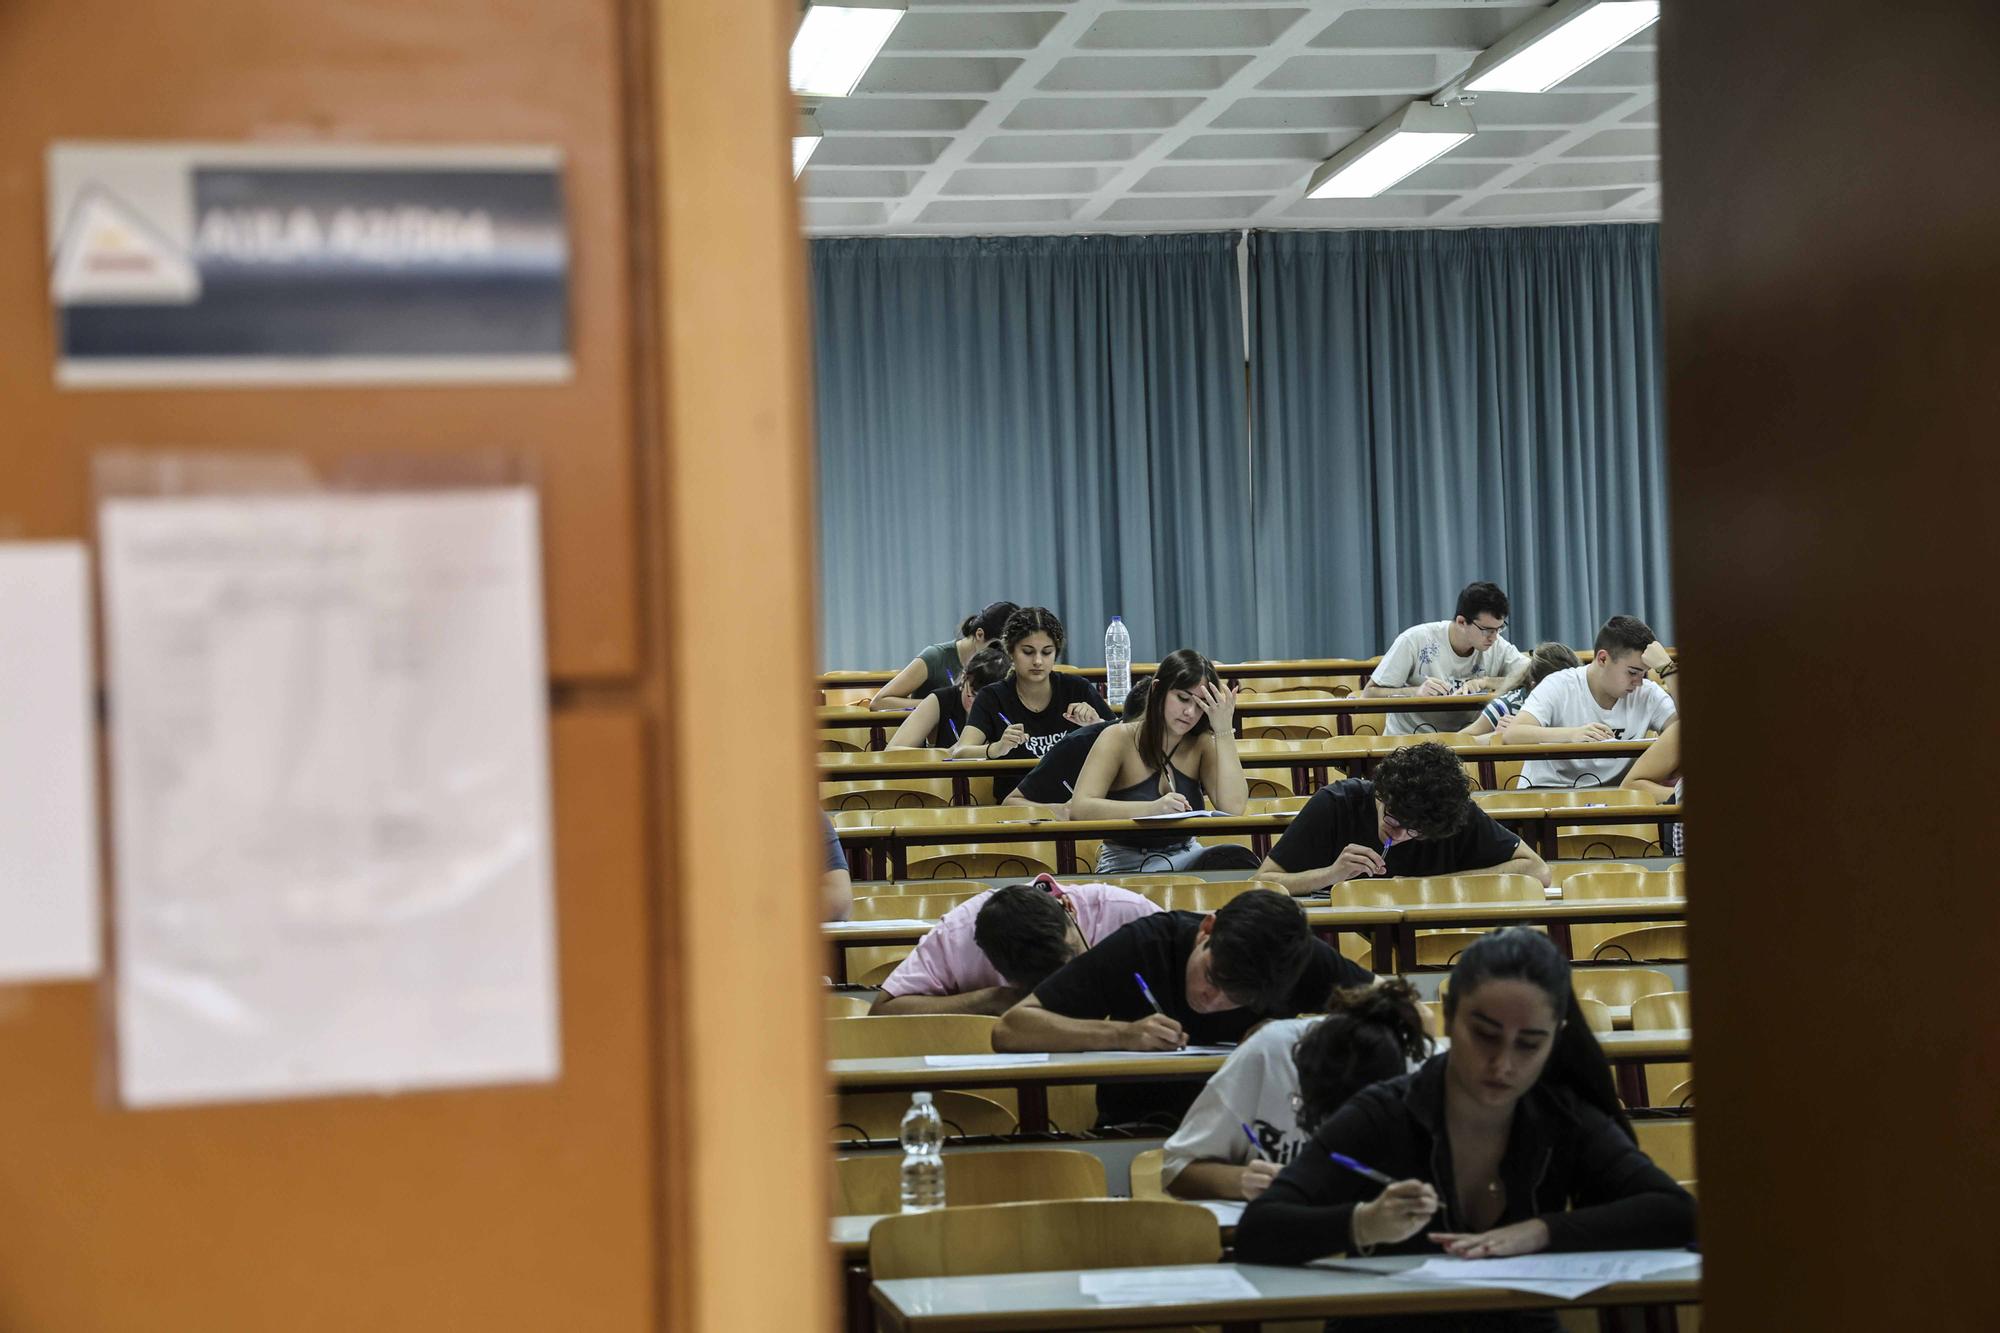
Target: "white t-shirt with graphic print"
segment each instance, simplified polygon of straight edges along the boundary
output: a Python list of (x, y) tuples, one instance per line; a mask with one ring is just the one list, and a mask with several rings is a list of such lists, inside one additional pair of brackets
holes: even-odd
[[(1492, 645), (1460, 657), (1451, 647), (1449, 633), (1453, 620), (1415, 625), (1401, 632), (1372, 674), (1372, 683), (1393, 688), (1420, 686), (1426, 678), (1434, 676), (1451, 682), (1455, 686), (1483, 677), (1504, 678), (1519, 666), (1526, 656), (1501, 634)], [(1468, 724), (1475, 715), (1461, 711), (1436, 713), (1400, 712), (1386, 714), (1385, 734), (1402, 735), (1423, 731), (1454, 732)]]
[(1284, 1166), (1302, 1150), (1306, 1139), (1298, 1129), (1294, 1098), (1300, 1087), (1293, 1051), (1297, 1043), (1322, 1017), (1269, 1021), (1244, 1041), (1212, 1076), (1164, 1147), (1161, 1183), (1167, 1184), (1198, 1159), (1245, 1166), (1251, 1158), (1251, 1146), (1242, 1129), (1246, 1123), (1255, 1133), (1266, 1156)]
[[(1600, 722), (1610, 727), (1620, 740), (1640, 740), (1650, 731), (1661, 730), (1677, 716), (1674, 701), (1661, 686), (1649, 680), (1608, 709), (1601, 708), (1589, 686), (1589, 667), (1555, 672), (1540, 683), (1517, 711), (1517, 717), (1530, 714), (1541, 726), (1557, 728), (1581, 727)], [(1528, 786), (1615, 787), (1634, 760), (1629, 757), (1530, 760), (1523, 767), (1523, 777)]]

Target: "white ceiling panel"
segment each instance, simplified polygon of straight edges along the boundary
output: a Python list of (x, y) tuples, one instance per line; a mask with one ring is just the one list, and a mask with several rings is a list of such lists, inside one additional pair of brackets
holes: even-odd
[(1651, 29), (1544, 94), (1485, 94), (1468, 107), (1480, 133), (1376, 199), (1309, 201), (1302, 196), (1313, 167), (1410, 100), (1428, 97), (1464, 71), (1478, 54), (1546, 6), (1466, 0), (910, 0), (910, 11), (854, 95), (815, 108), (825, 139), (798, 183), (807, 231), (820, 235), (1203, 230), (1247, 227), (1447, 226), (1656, 220), (1659, 213), (1655, 34)]

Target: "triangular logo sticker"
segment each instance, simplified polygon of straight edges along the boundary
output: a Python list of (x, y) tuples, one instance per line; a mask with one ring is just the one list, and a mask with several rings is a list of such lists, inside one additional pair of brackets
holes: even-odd
[(86, 187), (71, 210), (57, 245), (52, 274), (52, 294), (57, 305), (168, 303), (185, 304), (199, 300), (202, 285), (192, 258), (169, 241), (142, 216), (97, 186)]

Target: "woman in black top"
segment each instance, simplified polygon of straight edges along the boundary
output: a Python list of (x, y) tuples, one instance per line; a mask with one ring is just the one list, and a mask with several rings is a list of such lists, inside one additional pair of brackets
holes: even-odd
[[(1077, 780), (1069, 811), (1073, 819), (1128, 819), (1141, 815), (1175, 815), (1201, 809), (1210, 794), (1218, 811), (1242, 814), (1248, 796), (1233, 733), (1234, 690), (1224, 687), (1210, 662), (1195, 650), (1182, 649), (1168, 655), (1155, 672), (1143, 718), (1110, 727), (1099, 735)], [(1156, 831), (1124, 833), (1103, 840), (1096, 866), (1098, 873), (1144, 870), (1180, 870), (1192, 863), (1204, 849), (1181, 824), (1167, 823)]]
[[(1480, 1258), (1565, 1250), (1681, 1247), (1694, 1241), (1694, 1200), (1640, 1151), (1614, 1092), (1610, 1068), (1570, 993), (1569, 966), (1546, 936), (1522, 926), (1490, 933), (1465, 950), (1453, 972), (1445, 1003), (1450, 1048), (1414, 1072), (1361, 1091), (1318, 1128), (1311, 1144), (1246, 1211), (1236, 1235), (1236, 1255), (1244, 1263), (1299, 1263), (1334, 1253), (1405, 1253)], [(1340, 1321), (1341, 1330), (1451, 1328), (1555, 1330), (1553, 1315), (1536, 1312), (1451, 1317)], [(1395, 1179), (1386, 1187), (1330, 1160), (1335, 1152)]]
[(964, 664), (964, 670), (955, 682), (928, 693), (908, 715), (890, 739), (885, 749), (941, 748), (948, 749), (957, 744), (964, 730), (972, 700), (980, 689), (1003, 678), (1008, 671), (1008, 658), (1000, 646), (996, 644), (983, 648)]
[[(951, 758), (1043, 757), (1068, 730), (1103, 720), (1111, 711), (1095, 688), (1080, 677), (1054, 670), (1065, 638), (1061, 621), (1045, 607), (1017, 609), (1007, 620), (1003, 641), (1011, 663), (1008, 677), (978, 691), (959, 742), (952, 750)], [(994, 801), (1003, 801), (1019, 780), (1011, 774), (994, 778)]]

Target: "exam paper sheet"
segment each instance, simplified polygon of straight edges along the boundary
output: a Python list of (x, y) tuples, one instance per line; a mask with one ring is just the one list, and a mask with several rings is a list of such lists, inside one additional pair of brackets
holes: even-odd
[(86, 554), (81, 544), (68, 542), (0, 543), (0, 983), (82, 978), (94, 975), (99, 967), (99, 841), (90, 603)]
[(546, 1080), (559, 1069), (544, 650), (537, 506), (530, 489), (109, 499), (100, 512), (115, 805), (118, 1071), (121, 1097), (134, 1106)]
[(1104, 1271), (1079, 1275), (1079, 1293), (1105, 1304), (1151, 1304), (1211, 1300), (1254, 1299), (1260, 1294), (1254, 1285), (1233, 1269), (1214, 1265)]

